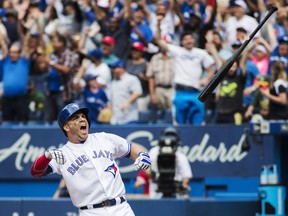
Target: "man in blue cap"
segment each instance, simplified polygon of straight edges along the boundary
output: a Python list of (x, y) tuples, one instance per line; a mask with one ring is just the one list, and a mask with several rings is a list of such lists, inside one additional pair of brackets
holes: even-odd
[(86, 54), (87, 59), (90, 59), (87, 61), (88, 60), (83, 61), (78, 75), (79, 77), (83, 77), (88, 74), (92, 74), (93, 75), (101, 78), (107, 84), (111, 82), (111, 73), (110, 69), (107, 64), (102, 61), (103, 54), (102, 50), (97, 48), (90, 51)]
[(137, 77), (126, 72), (125, 67), (125, 62), (122, 60), (120, 60), (115, 63), (111, 65), (112, 70), (113, 74), (113, 79), (111, 83), (111, 99), (112, 115), (111, 124), (130, 124), (138, 121), (138, 113), (137, 100), (142, 94), (142, 88), (139, 80)]

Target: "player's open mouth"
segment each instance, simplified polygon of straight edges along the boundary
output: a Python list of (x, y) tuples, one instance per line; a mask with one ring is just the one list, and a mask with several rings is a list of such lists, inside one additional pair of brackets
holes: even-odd
[(80, 130), (82, 131), (86, 131), (87, 127), (86, 125), (82, 125), (81, 127), (80, 125)]

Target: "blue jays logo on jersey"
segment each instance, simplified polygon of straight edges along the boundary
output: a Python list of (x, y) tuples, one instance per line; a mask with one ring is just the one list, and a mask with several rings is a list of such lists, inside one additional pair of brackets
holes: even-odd
[(114, 163), (113, 164), (107, 167), (107, 169), (105, 169), (105, 172), (110, 172), (114, 177), (115, 178), (116, 173), (118, 169), (117, 168)]

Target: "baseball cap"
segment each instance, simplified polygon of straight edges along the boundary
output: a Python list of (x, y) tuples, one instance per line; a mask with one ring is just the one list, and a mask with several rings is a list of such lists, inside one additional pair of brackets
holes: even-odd
[(96, 59), (101, 59), (103, 55), (102, 51), (100, 51), (102, 50), (97, 48), (95, 49), (94, 49), (88, 52), (87, 55), (90, 57), (92, 57)]
[(84, 76), (84, 80), (87, 81), (91, 80), (96, 79), (97, 76), (93, 74), (87, 74)]
[(278, 40), (279, 44), (286, 43), (288, 43), (288, 36), (287, 35), (280, 37)]
[(247, 33), (247, 30), (243, 27), (239, 27), (235, 30), (239, 32)]
[(104, 43), (110, 45), (115, 45), (115, 41), (113, 37), (111, 36), (106, 36), (102, 38), (102, 43)]
[(11, 9), (7, 11), (6, 12), (5, 16), (7, 17), (8, 16), (13, 16), (17, 18), (18, 17), (18, 13), (15, 9)]
[(264, 46), (260, 44), (258, 44), (254, 49), (253, 51), (255, 52), (258, 51), (265, 53), (267, 52)]
[(144, 45), (140, 42), (134, 42), (131, 47), (132, 49), (143, 52), (144, 50), (145, 52), (145, 48)]
[(118, 67), (125, 68), (125, 61), (121, 59), (117, 61), (116, 62), (111, 64), (110, 67), (113, 69)]
[(243, 43), (239, 40), (237, 40), (235, 41), (231, 44), (232, 49), (233, 48), (239, 48), (242, 44)]
[(248, 8), (246, 2), (245, 4), (244, 0), (237, 0), (234, 2), (235, 3), (231, 5), (234, 6), (238, 6), (244, 9), (244, 10), (248, 10), (246, 9)]

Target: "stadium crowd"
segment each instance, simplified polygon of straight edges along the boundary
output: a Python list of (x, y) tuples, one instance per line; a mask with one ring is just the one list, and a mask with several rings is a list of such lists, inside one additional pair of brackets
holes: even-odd
[[(287, 93), (288, 53), (288, 2), (283, 0), (137, 0), (5, 0), (1, 2), (0, 19), (0, 72), (1, 122), (19, 122), (26, 123), (31, 121), (50, 123), (57, 121), (57, 114), (67, 103), (76, 102), (89, 107), (92, 124), (111, 124), (118, 125), (140, 123), (170, 122), (176, 125), (234, 124), (238, 125), (249, 121), (253, 118), (274, 119), (288, 119)], [(263, 19), (273, 4), (279, 8), (258, 32), (215, 90), (203, 104), (196, 98), (217, 71), (237, 50)]]

